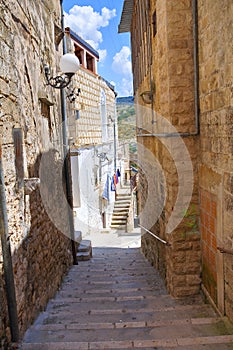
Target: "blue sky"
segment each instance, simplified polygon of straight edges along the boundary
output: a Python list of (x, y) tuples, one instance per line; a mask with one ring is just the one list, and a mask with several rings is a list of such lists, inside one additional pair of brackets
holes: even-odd
[(123, 0), (63, 0), (63, 8), (65, 12), (65, 25), (68, 26), (78, 34), (98, 51), (100, 55), (100, 60), (98, 64), (98, 72), (100, 75), (111, 83), (115, 85), (115, 89), (119, 96), (128, 96), (133, 94), (131, 66), (130, 37), (128, 33), (118, 34), (118, 27), (120, 20), (123, 4)]

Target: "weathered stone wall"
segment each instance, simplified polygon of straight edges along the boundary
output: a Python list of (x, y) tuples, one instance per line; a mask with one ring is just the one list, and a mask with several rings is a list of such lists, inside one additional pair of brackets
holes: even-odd
[[(142, 242), (143, 251), (153, 264), (158, 267), (165, 278), (169, 290), (174, 296), (179, 297), (193, 295), (200, 291), (200, 236), (198, 230), (198, 219), (199, 215), (198, 204), (197, 169), (198, 136), (189, 136), (182, 139), (168, 136), (173, 132), (187, 133), (195, 132), (194, 93), (192, 11), (192, 1), (150, 1), (150, 7), (146, 12), (134, 10), (132, 29), (132, 37), (133, 55), (137, 54), (133, 59), (133, 64), (136, 100), (140, 106), (137, 123), (139, 128), (138, 139), (142, 146), (153, 154), (152, 158), (157, 159), (162, 169), (155, 176), (155, 171), (148, 172), (148, 177), (157, 176), (157, 187), (155, 184), (153, 200), (149, 199), (149, 192), (141, 194), (141, 202), (143, 203), (149, 200), (152, 208), (148, 211), (142, 211), (141, 222), (145, 224), (147, 228), (170, 243), (170, 247), (166, 246), (152, 238), (148, 239), (148, 235), (143, 235)], [(170, 233), (167, 232), (170, 218), (175, 209), (179, 191), (183, 191), (176, 209), (176, 216), (184, 217), (179, 226), (175, 225)], [(143, 104), (140, 94), (149, 90), (153, 91), (153, 101), (151, 106)], [(142, 22), (142, 26), (134, 31), (133, 28), (137, 28), (138, 14), (147, 16)], [(190, 195), (190, 204), (188, 207), (185, 201), (189, 191), (193, 187), (193, 191)], [(143, 58), (144, 52), (143, 46), (147, 48), (147, 59)], [(159, 218), (157, 214), (158, 208), (162, 209)], [(146, 152), (142, 152), (141, 161), (145, 156)], [(151, 72), (149, 66), (152, 61)], [(145, 24), (150, 23), (150, 28)], [(148, 63), (148, 68), (143, 67)], [(138, 34), (139, 40), (135, 40)], [(154, 217), (154, 222), (150, 219)]]
[[(2, 145), (2, 153), (6, 192), (9, 231), (11, 243), (20, 331), (21, 336), (38, 312), (45, 307), (47, 301), (55, 292), (71, 262), (71, 246), (68, 237), (69, 228), (67, 217), (67, 208), (64, 199), (62, 172), (60, 129), (60, 93), (46, 85), (43, 67), (46, 63), (51, 65), (54, 75), (58, 69), (58, 63), (61, 52), (61, 44), (57, 50), (55, 39), (55, 28), (60, 27), (60, 1), (56, 0), (48, 1), (31, 1), (30, 6), (26, 0), (20, 1), (1, 1), (0, 6), (0, 93), (2, 106), (0, 112), (0, 141)], [(0, 301), (0, 338), (8, 337), (9, 342), (9, 323), (5, 301), (4, 280), (0, 280), (0, 291), (4, 294)], [(41, 180), (41, 186), (30, 193), (25, 190), (24, 179), (34, 177), (38, 178), (40, 174)], [(41, 158), (45, 167), (40, 168)], [(55, 221), (59, 217), (63, 225)], [(53, 205), (47, 201), (52, 198)]]
[(203, 280), (204, 286), (213, 300), (221, 311), (233, 319), (233, 281), (232, 254), (223, 254), (217, 250), (217, 246), (233, 251), (233, 235), (232, 231), (233, 213), (233, 175), (232, 171), (233, 167), (232, 155), (233, 151), (232, 133), (233, 117), (233, 53), (232, 49), (233, 33), (232, 17), (233, 13), (233, 2), (226, 0), (215, 2), (209, 0), (205, 1), (198, 1), (199, 25), (199, 62), (200, 84), (201, 158), (200, 171), (201, 224)]

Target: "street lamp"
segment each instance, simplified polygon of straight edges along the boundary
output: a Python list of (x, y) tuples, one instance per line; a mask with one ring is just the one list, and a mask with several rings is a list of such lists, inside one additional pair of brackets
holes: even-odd
[(47, 84), (53, 87), (53, 88), (62, 89), (68, 86), (71, 81), (72, 76), (78, 71), (80, 64), (78, 57), (74, 54), (70, 53), (65, 53), (61, 58), (60, 62), (60, 66), (62, 73), (54, 77), (50, 77), (50, 67), (47, 65), (44, 66), (44, 70), (47, 82)]

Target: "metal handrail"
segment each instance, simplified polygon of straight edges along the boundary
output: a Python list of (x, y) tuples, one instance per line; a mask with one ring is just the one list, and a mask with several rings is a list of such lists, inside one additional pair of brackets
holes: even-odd
[(154, 233), (147, 229), (143, 226), (139, 224), (137, 225), (142, 228), (149, 233), (155, 238), (161, 242), (162, 243), (166, 245), (166, 246), (170, 246), (172, 245), (168, 242), (162, 239), (158, 236), (154, 234)]

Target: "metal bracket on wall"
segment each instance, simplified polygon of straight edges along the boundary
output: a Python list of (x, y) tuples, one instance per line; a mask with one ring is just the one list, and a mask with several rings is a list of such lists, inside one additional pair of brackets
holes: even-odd
[(233, 250), (224, 248), (222, 247), (217, 247), (217, 251), (218, 249), (222, 254), (226, 254), (233, 255)]

